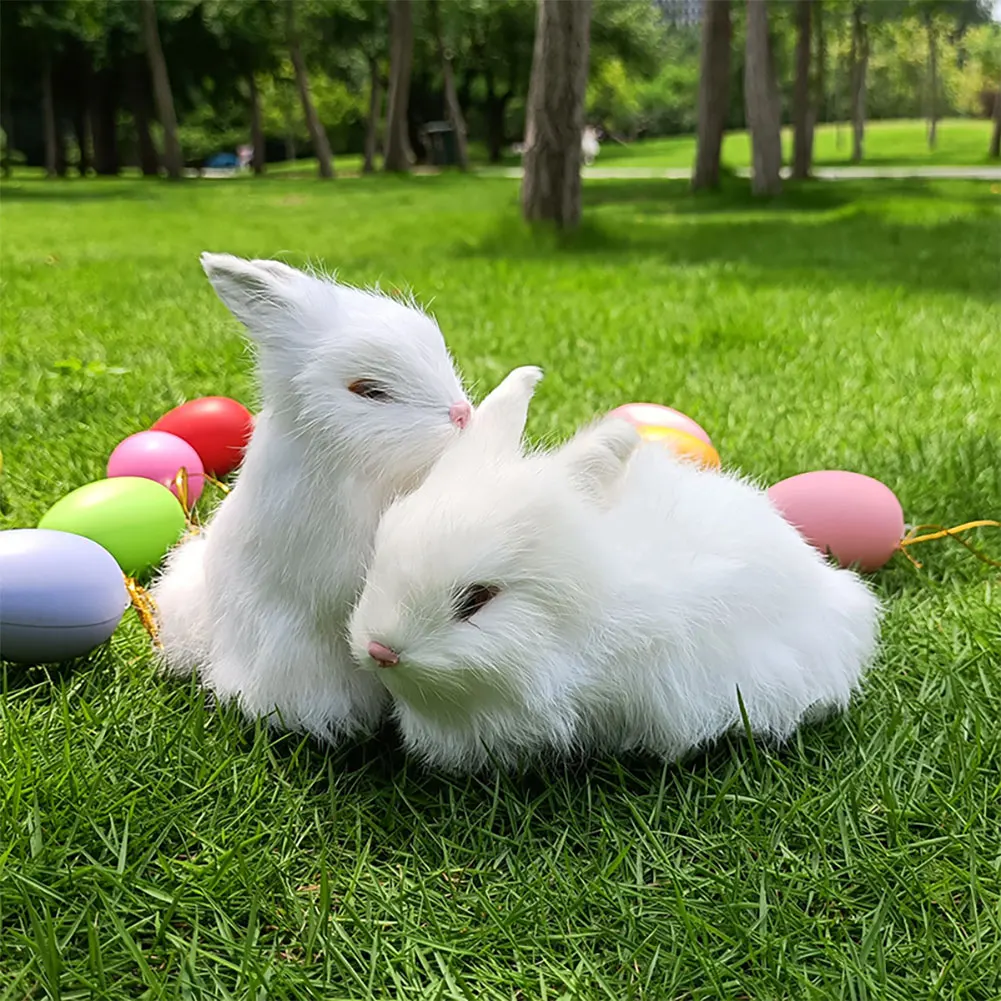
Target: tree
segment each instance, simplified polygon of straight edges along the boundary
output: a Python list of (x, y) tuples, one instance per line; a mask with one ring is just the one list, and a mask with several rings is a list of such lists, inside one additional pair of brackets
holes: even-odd
[(849, 75), (850, 81), (850, 100), (853, 137), (852, 162), (859, 163), (863, 159), (866, 106), (866, 90), (869, 56), (870, 52), (868, 26), (865, 15), (864, 4), (859, 0), (855, 0), (852, 9), (850, 63)]
[(811, 100), (811, 9), (814, 0), (797, 0), (796, 13), (797, 36), (796, 47), (796, 72), (793, 102), (794, 142), (792, 176), (796, 179), (806, 179), (809, 175), (811, 166), (815, 112)]
[(521, 194), (523, 214), (527, 221), (549, 220), (564, 228), (576, 227), (581, 217), (581, 149), (589, 55), (591, 0), (538, 0), (538, 14), (528, 101), (523, 181)]
[(159, 34), (154, 0), (140, 0), (144, 42), (152, 80), (158, 115), (164, 134), (164, 150), (163, 159), (168, 178), (180, 179), (183, 165), (177, 130), (177, 123), (172, 92)]
[(730, 56), (732, 33), (730, 0), (716, 0), (704, 6), (701, 43), (696, 160), (692, 182), (693, 189), (718, 188), (722, 142), (729, 100), (730, 70)]
[(413, 156), (409, 140), (407, 118), (408, 114), (414, 43), (413, 14), (411, 0), (389, 0), (390, 70), (384, 164), (385, 171), (400, 172), (409, 171)]
[(816, 55), (814, 61), (813, 92), (814, 122), (827, 122), (827, 102), (826, 73), (827, 55), (823, 0), (815, 0), (813, 7), (813, 21), (816, 46)]
[(929, 149), (934, 151), (937, 141), (937, 130), (938, 50), (938, 28), (934, 10), (926, 6), (923, 14), (928, 42), (927, 114), (928, 122), (927, 136)]
[(274, 43), (276, 32), (274, 3), (242, 0), (201, 0), (202, 21), (217, 40), (222, 54), (228, 56), (228, 63), (221, 60), (218, 75), (237, 77), (244, 80), (247, 105), (251, 143), (253, 149), (252, 166), (255, 176), (265, 173), (265, 142), (262, 101), (258, 76), (268, 76), (277, 72), (279, 64), (279, 48)]
[(766, 0), (747, 0), (747, 10), (745, 76), (745, 96), (748, 126), (751, 134), (753, 159), (752, 190), (755, 194), (777, 194), (781, 189), (781, 160), (780, 105), (768, 28), (768, 16)]
[(463, 171), (468, 168), (466, 133), (466, 125), (458, 97), (450, 54), (444, 43), (439, 12), (439, 0), (428, 0), (428, 8), (430, 15), (431, 25), (442, 70), (447, 116), (455, 135), (458, 165)]
[(995, 159), (1001, 158), (1001, 80), (999, 80), (998, 90), (994, 100), (993, 115), (993, 127), (989, 150), (989, 157)]
[(308, 74), (303, 54), (296, 18), (297, 0), (284, 0), (286, 40), (293, 67), (297, 87), (308, 131), (318, 162), (319, 177), (323, 179), (330, 179), (334, 177), (334, 166), (330, 148), (326, 133), (317, 113), (311, 95)]

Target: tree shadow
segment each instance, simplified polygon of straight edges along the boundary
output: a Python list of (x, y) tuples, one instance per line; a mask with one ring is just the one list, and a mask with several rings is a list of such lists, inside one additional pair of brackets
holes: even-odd
[(5, 181), (0, 186), (0, 205), (10, 202), (59, 202), (74, 203), (104, 201), (159, 201), (159, 195), (154, 188), (154, 181), (142, 182), (127, 186), (119, 184), (105, 188), (100, 187), (101, 182), (83, 182), (86, 186), (76, 187), (74, 182), (52, 183), (43, 179), (33, 180)]
[[(820, 182), (788, 186), (782, 195), (768, 201), (752, 197), (745, 182), (726, 183), (720, 193), (692, 195), (685, 181), (605, 181), (585, 186), (584, 223), (571, 234), (526, 225), (510, 217), (472, 247), (464, 243), (455, 253), (499, 259), (531, 260), (555, 257), (654, 258), (669, 266), (736, 264), (745, 270), (748, 281), (832, 289), (844, 284), (885, 286), (958, 293), (993, 302), (998, 300), (997, 250), (1001, 250), (1001, 228), (996, 207), (999, 201), (986, 184), (964, 183), (957, 193), (938, 190), (933, 182)], [(907, 202), (920, 202), (910, 213)]]

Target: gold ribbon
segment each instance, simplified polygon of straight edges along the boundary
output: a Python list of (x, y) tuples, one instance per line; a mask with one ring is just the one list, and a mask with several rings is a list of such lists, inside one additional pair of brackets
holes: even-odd
[[(916, 568), (920, 569), (923, 565), (908, 552), (909, 546), (945, 538), (952, 538), (967, 548), (976, 558), (989, 565), (1001, 568), (1001, 562), (991, 559), (979, 551), (958, 534), (979, 527), (990, 527), (1001, 528), (1001, 522), (988, 519), (980, 519), (950, 528), (935, 524), (924, 524), (913, 527), (898, 544), (901, 551)], [(919, 534), (928, 529), (936, 530), (926, 534)]]
[(159, 630), (156, 620), (156, 604), (151, 594), (133, 578), (125, 575), (125, 586), (133, 607), (136, 611), (141, 623), (155, 645), (159, 648), (163, 648), (159, 635)]

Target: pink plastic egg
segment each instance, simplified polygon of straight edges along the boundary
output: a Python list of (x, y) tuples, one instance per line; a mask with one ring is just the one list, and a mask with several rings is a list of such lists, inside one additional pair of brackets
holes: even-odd
[(637, 427), (664, 428), (679, 430), (690, 434), (711, 446), (713, 444), (709, 436), (703, 428), (685, 414), (672, 408), (652, 403), (637, 402), (622, 405), (610, 411), (607, 417), (625, 420)]
[(188, 503), (189, 507), (197, 501), (204, 487), (204, 470), (202, 462), (196, 450), (180, 437), (163, 431), (149, 430), (132, 435), (121, 442), (115, 449), (109, 459), (107, 469), (108, 478), (128, 476), (151, 479), (171, 489), (177, 497), (178, 492), (175, 480), (181, 467), (186, 468), (188, 480)]
[(857, 564), (863, 572), (878, 570), (891, 558), (904, 534), (904, 518), (901, 505), (894, 493), (880, 481), (855, 472), (827, 470), (803, 473), (777, 483), (767, 491), (771, 501), (787, 520), (796, 527), (808, 542), (825, 554), (829, 552), (843, 567)]

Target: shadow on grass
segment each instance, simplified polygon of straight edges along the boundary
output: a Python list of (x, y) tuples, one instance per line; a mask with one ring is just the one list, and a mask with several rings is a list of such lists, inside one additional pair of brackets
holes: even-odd
[(89, 179), (76, 186), (76, 182), (49, 182), (44, 179), (14, 180), (0, 183), (0, 204), (12, 202), (64, 202), (69, 204), (86, 202), (107, 201), (153, 201), (158, 199), (156, 178), (127, 184), (116, 178), (107, 178), (108, 187), (102, 187), (103, 181)]
[[(556, 256), (606, 258), (627, 257), (660, 259), (665, 265), (741, 264), (750, 280), (830, 288), (846, 283), (956, 292), (991, 301), (997, 301), (997, 252), (1001, 247), (1001, 234), (996, 207), (1000, 201), (987, 184), (952, 182), (953, 189), (944, 193), (933, 181), (823, 182), (787, 186), (783, 194), (771, 201), (753, 198), (746, 182), (728, 180), (720, 193), (692, 195), (686, 181), (604, 181), (585, 185), (584, 223), (572, 234), (526, 226), (511, 216), (472, 248), (465, 244), (455, 252), (499, 259), (542, 259)], [(899, 206), (918, 201), (909, 219)]]

